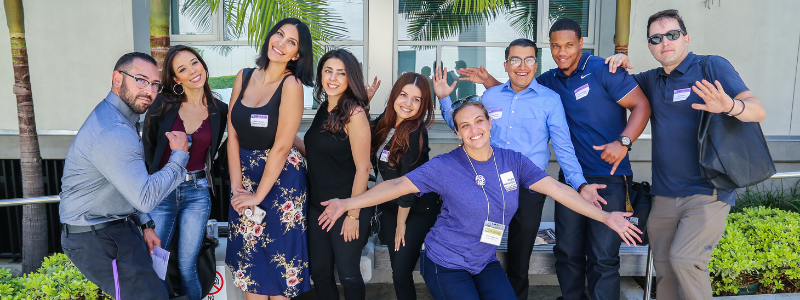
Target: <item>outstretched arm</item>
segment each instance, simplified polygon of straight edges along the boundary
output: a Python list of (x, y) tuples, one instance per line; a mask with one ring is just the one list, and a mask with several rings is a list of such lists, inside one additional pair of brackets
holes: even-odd
[(319, 223), (328, 232), (336, 220), (349, 210), (359, 209), (384, 203), (410, 193), (418, 193), (421, 191), (406, 177), (404, 176), (399, 178), (383, 182), (370, 189), (365, 192), (347, 199), (333, 199), (320, 203), (324, 206), (328, 206), (318, 219)]
[(471, 81), (477, 84), (483, 84), (486, 89), (503, 84), (497, 80), (481, 65), (480, 68), (462, 68), (458, 70), (458, 74), (466, 76), (467, 77), (459, 78), (459, 80), (466, 81)]

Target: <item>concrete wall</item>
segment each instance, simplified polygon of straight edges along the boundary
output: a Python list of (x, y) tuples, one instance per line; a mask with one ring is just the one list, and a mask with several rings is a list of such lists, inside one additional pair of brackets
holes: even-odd
[[(110, 90), (113, 67), (117, 59), (123, 54), (134, 50), (132, 2), (142, 0), (120, 0), (106, 1), (95, 0), (91, 1), (24, 1), (26, 33), (32, 89), (38, 130), (77, 130), (90, 112)], [(15, 97), (12, 91), (13, 81), (9, 38), (4, 11), (0, 16), (4, 29), (0, 31), (0, 130), (13, 132), (18, 130)]]

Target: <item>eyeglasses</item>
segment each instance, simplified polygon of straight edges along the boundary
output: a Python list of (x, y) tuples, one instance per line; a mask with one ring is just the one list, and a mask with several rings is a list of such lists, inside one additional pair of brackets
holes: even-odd
[(452, 103), (451, 108), (453, 111), (464, 104), (470, 102), (481, 101), (481, 97), (477, 95), (472, 95), (460, 99)]
[(151, 90), (157, 93), (159, 93), (163, 91), (164, 85), (157, 83), (152, 83), (145, 79), (136, 77), (123, 71), (118, 71), (121, 73), (131, 77), (134, 78), (136, 85), (137, 88), (142, 89), (147, 88), (145, 87), (150, 87)]
[[(518, 66), (522, 63), (523, 59), (518, 57), (512, 57), (506, 60), (514, 67)], [(528, 66), (533, 66), (536, 62), (536, 58), (534, 57), (526, 57), (525, 59), (524, 57), (525, 64)]]
[(662, 38), (665, 37), (671, 41), (677, 40), (681, 35), (682, 34), (687, 34), (682, 30), (671, 30), (664, 34), (656, 34), (651, 36), (647, 38), (648, 42), (652, 45), (656, 45), (661, 44), (663, 40)]

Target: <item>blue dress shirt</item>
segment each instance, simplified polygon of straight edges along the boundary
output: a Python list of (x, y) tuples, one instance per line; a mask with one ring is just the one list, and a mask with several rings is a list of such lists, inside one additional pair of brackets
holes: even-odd
[(142, 224), (150, 219), (147, 214), (184, 180), (186, 172), (185, 166), (189, 158), (189, 154), (181, 150), (173, 150), (168, 163), (159, 171), (150, 176), (145, 166), (142, 143), (136, 126), (139, 116), (114, 93), (110, 92), (107, 97), (96, 106), (82, 126), (72, 142), (66, 157), (62, 182), (61, 201), (59, 207), (60, 221), (68, 225), (85, 226), (121, 219), (134, 215), (138, 224)]
[[(563, 107), (559, 95), (555, 92), (541, 85), (534, 80), (527, 88), (517, 93), (511, 88), (510, 80), (504, 84), (487, 89), (482, 95), (481, 100), (489, 112), (492, 120), (491, 144), (497, 147), (514, 150), (521, 153), (530, 159), (540, 169), (545, 170), (549, 164), (550, 154), (547, 142), (552, 141), (558, 163), (564, 171), (567, 183), (577, 189), (581, 184), (586, 183), (581, 167), (576, 157)], [(450, 127), (454, 128), (450, 96), (440, 100), (442, 116)]]

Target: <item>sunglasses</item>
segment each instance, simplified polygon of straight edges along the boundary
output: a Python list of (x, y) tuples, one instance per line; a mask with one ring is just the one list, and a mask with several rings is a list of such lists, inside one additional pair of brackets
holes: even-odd
[(452, 103), (451, 108), (453, 110), (457, 109), (457, 108), (466, 103), (470, 102), (481, 101), (481, 97), (477, 95), (472, 95), (459, 99)]
[(663, 37), (665, 37), (671, 41), (677, 40), (681, 35), (682, 34), (687, 34), (682, 30), (672, 30), (664, 34), (656, 34), (651, 36), (647, 38), (648, 42), (652, 45), (657, 45), (662, 43), (663, 39)]

